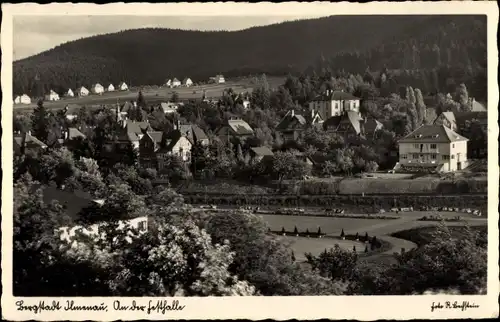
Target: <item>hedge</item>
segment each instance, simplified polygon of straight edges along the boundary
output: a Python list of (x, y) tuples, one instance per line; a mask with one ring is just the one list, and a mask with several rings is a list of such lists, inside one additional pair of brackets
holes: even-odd
[(412, 207), (416, 209), (423, 206), (432, 207), (451, 207), (479, 209), (485, 216), (487, 213), (487, 195), (465, 195), (443, 196), (436, 195), (432, 196), (411, 195), (387, 196), (381, 195), (373, 196), (319, 195), (314, 196), (308, 195), (295, 196), (289, 195), (273, 195), (269, 194), (261, 195), (232, 195), (212, 194), (208, 195), (198, 194), (183, 195), (187, 203), (197, 204), (236, 205), (276, 206), (287, 207), (309, 207), (314, 206), (340, 208), (344, 209), (349, 212), (366, 213), (373, 212), (377, 212), (381, 209), (387, 210), (396, 207)]

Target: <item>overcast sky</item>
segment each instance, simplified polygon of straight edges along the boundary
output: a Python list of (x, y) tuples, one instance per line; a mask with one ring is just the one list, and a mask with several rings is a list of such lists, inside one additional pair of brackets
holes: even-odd
[(139, 16), (13, 16), (13, 59), (18, 60), (44, 51), (66, 42), (84, 37), (120, 31), (120, 30), (150, 27), (173, 28), (196, 30), (240, 30), (255, 26), (267, 25), (295, 19), (306, 19), (320, 16), (307, 16), (221, 16), (190, 17), (172, 16), (155, 17)]

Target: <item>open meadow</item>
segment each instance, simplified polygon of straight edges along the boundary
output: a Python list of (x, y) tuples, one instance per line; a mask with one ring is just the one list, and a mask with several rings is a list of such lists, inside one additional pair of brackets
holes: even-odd
[[(83, 97), (63, 97), (58, 101), (45, 101), (44, 106), (48, 109), (57, 109), (64, 108), (67, 104), (88, 105), (99, 105), (114, 104), (118, 103), (122, 104), (128, 101), (136, 99), (139, 91), (142, 91), (144, 97), (149, 104), (157, 104), (170, 100), (174, 92), (178, 93), (180, 101), (195, 100), (201, 100), (204, 90), (207, 98), (215, 99), (221, 97), (224, 90), (232, 88), (235, 93), (252, 92), (255, 85), (252, 78), (242, 78), (240, 79), (230, 80), (222, 84), (209, 84), (197, 85), (189, 87), (181, 87), (173, 88), (161, 86), (146, 86), (132, 87), (126, 91), (105, 92), (100, 95), (91, 94)], [(36, 106), (37, 103), (34, 99), (31, 104), (16, 104), (12, 107), (17, 111), (30, 110)], [(284, 78), (280, 77), (267, 77), (271, 88), (276, 88), (284, 82)]]

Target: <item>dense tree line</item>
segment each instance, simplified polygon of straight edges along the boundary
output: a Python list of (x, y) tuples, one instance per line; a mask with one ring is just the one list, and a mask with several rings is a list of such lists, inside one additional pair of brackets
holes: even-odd
[(38, 96), (52, 88), (62, 94), (67, 88), (88, 87), (97, 82), (104, 84), (124, 81), (131, 85), (163, 84), (167, 78), (176, 78), (190, 77), (194, 80), (205, 80), (217, 73), (222, 72), (228, 77), (262, 73), (285, 75), (313, 71), (320, 72), (364, 74), (366, 70), (379, 71), (385, 68), (398, 70), (397, 82), (420, 88), (425, 93), (433, 91), (445, 91), (449, 79), (467, 83), (480, 99), (486, 99), (486, 18), (479, 16), (338, 16), (285, 23), (233, 32), (209, 32), (157, 29), (141, 29), (91, 37), (67, 43), (50, 50), (14, 63), (14, 92)]

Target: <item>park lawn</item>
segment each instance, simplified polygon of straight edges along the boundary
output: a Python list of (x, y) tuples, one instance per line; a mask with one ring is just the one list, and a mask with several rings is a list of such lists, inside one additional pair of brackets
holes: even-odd
[(361, 242), (358, 242), (350, 240), (344, 240), (329, 238), (309, 238), (305, 237), (283, 236), (278, 237), (293, 250), (297, 261), (306, 261), (305, 253), (310, 253), (315, 256), (317, 256), (326, 249), (332, 248), (337, 244), (342, 248), (346, 250), (353, 250), (353, 246), (356, 246), (356, 251), (360, 253), (364, 252), (365, 248), (365, 244)]
[(357, 231), (360, 235), (365, 232), (357, 230), (376, 224), (380, 224), (392, 221), (394, 220), (363, 219), (341, 218), (315, 217), (316, 216), (299, 216), (277, 215), (262, 215), (263, 220), (266, 222), (273, 231), (279, 231), (283, 228), (289, 232), (293, 232), (296, 225), (299, 232), (305, 232), (307, 228), (311, 232), (317, 232), (320, 226), (322, 233), (329, 234), (340, 234), (343, 228), (346, 234), (355, 234)]

